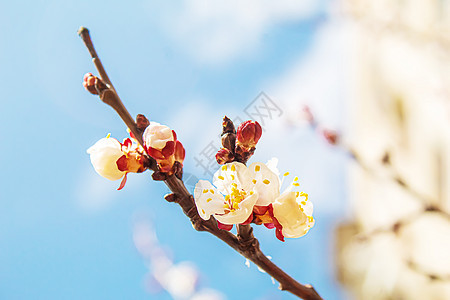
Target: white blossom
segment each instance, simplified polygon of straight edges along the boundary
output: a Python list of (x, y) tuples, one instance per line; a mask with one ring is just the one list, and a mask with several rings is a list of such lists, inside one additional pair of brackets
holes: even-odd
[(116, 180), (120, 179), (124, 176), (126, 172), (120, 171), (116, 163), (118, 159), (124, 155), (122, 151), (122, 147), (121, 143), (117, 140), (108, 136), (99, 140), (92, 146), (87, 150), (87, 153), (90, 154), (90, 158), (91, 162), (94, 167), (95, 171), (100, 175), (110, 180)]

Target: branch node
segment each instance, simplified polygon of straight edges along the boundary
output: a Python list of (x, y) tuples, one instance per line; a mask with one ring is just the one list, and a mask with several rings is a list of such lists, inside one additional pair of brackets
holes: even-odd
[(156, 171), (152, 174), (152, 176), (153, 180), (158, 181), (163, 181), (167, 179), (167, 174), (158, 170)]
[(178, 203), (180, 197), (177, 194), (173, 193), (169, 193), (171, 194), (166, 194), (164, 197), (165, 200), (169, 202), (174, 202)]

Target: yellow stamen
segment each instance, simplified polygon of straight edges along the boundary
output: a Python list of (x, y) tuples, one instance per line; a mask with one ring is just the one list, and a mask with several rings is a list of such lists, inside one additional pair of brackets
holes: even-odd
[(224, 180), (224, 177), (223, 176), (219, 176), (217, 177), (221, 180)]
[(235, 176), (231, 174), (232, 181), (233, 180), (235, 180)]
[(299, 197), (299, 193), (300, 194), (297, 190), (296, 194), (296, 198)]
[(110, 138), (111, 134), (112, 133), (108, 133), (106, 137), (106, 138)]
[(212, 201), (212, 198), (209, 198), (205, 201), (209, 202)]
[(301, 191), (300, 196), (305, 197), (305, 201), (308, 201), (308, 194), (304, 192), (302, 192)]
[(302, 205), (306, 205), (306, 201), (302, 201), (301, 203)]
[(260, 171), (260, 166), (258, 165), (255, 166), (255, 171), (258, 172)]
[(308, 220), (309, 222), (313, 222), (314, 220), (312, 216), (308, 216)]
[(222, 166), (222, 170), (225, 171), (227, 170), (227, 166), (223, 165), (225, 166)]
[(300, 179), (296, 176), (294, 179), (294, 181), (298, 181)]
[(250, 195), (253, 195), (255, 193), (252, 191), (250, 191)]
[(293, 185), (298, 187), (299, 185), (300, 187), (300, 184), (296, 182), (294, 182)]
[(205, 214), (206, 214), (204, 210), (202, 208), (202, 213)]
[(252, 180), (253, 184), (256, 184), (257, 181), (254, 179)]
[(287, 172), (286, 173), (285, 172), (283, 176), (287, 176), (291, 173)]
[(266, 179), (264, 180), (263, 181), (264, 184), (268, 184), (271, 182), (267, 179)]
[(231, 171), (236, 171), (236, 169), (235, 165), (232, 165), (231, 167)]
[(203, 192), (203, 193), (207, 193), (208, 191), (208, 189), (204, 189)]
[(237, 184), (233, 182), (234, 183), (231, 183), (232, 186), (236, 188), (237, 188)]
[(212, 189), (208, 190), (213, 194), (214, 194), (214, 190)]
[[(225, 201), (224, 208), (225, 208), (231, 212), (236, 211), (234, 210), (239, 209), (239, 205), (238, 204), (242, 202), (247, 196), (247, 193), (243, 190), (241, 190), (237, 189), (237, 184), (233, 183), (232, 182), (231, 192), (230, 194), (225, 196)], [(249, 193), (253, 194), (253, 191)]]

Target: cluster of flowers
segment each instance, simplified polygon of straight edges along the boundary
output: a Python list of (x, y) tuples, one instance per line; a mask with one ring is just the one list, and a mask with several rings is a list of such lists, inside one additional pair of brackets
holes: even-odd
[(208, 181), (200, 180), (195, 187), (194, 196), (199, 215), (207, 221), (213, 215), (218, 222), (219, 228), (227, 230), (231, 230), (234, 224), (263, 224), (270, 229), (275, 228), (277, 238), (284, 242), (284, 237), (295, 238), (305, 235), (314, 224), (314, 220), (312, 216), (313, 206), (305, 192), (299, 190), (298, 176), (294, 178), (289, 186), (281, 194), (280, 190), (286, 176), (289, 176), (289, 172), (284, 173), (281, 179), (277, 167), (278, 159), (273, 159), (266, 164), (262, 163), (254, 163), (247, 167), (245, 163), (254, 153), (256, 145), (262, 134), (262, 128), (258, 122), (250, 121), (243, 122), (236, 131), (231, 121), (225, 116), (223, 124), (222, 143), (223, 147), (216, 155), (217, 163), (224, 165), (215, 173), (212, 184)]
[(313, 206), (306, 193), (299, 191), (298, 177), (294, 178), (289, 186), (281, 194), (280, 189), (285, 177), (290, 174), (286, 172), (281, 180), (276, 166), (277, 160), (273, 159), (266, 164), (262, 163), (254, 163), (247, 167), (239, 162), (226, 163), (214, 174), (213, 183), (205, 180), (200, 180), (195, 187), (194, 196), (199, 214), (203, 219), (208, 220), (211, 216), (215, 217), (221, 229), (230, 230), (234, 224), (264, 224), (268, 229), (276, 228), (276, 237), (284, 242), (284, 237), (295, 238), (305, 235), (314, 224), (314, 220), (312, 216)]
[(125, 138), (122, 143), (115, 139), (108, 136), (99, 140), (91, 147), (87, 150), (94, 168), (99, 175), (111, 180), (116, 180), (123, 179), (118, 189), (122, 189), (125, 185), (128, 173), (140, 173), (149, 168), (149, 162), (147, 155), (151, 157), (157, 162), (159, 171), (170, 175), (174, 173), (176, 164), (182, 166), (185, 155), (185, 151), (183, 145), (177, 139), (176, 133), (168, 127), (155, 122), (149, 122), (143, 115), (137, 116), (146, 119), (140, 122), (146, 124), (143, 134), (144, 146), (141, 146), (130, 131), (130, 138)]
[[(247, 121), (241, 124), (236, 131), (232, 122), (225, 116), (223, 125), (222, 142), (223, 148), (219, 150), (216, 156), (218, 163), (222, 165), (215, 174), (212, 183), (201, 179), (196, 185), (194, 192), (194, 197), (199, 215), (205, 220), (209, 220), (212, 215), (217, 221), (220, 228), (226, 230), (231, 230), (234, 224), (263, 224), (270, 229), (275, 228), (276, 237), (282, 241), (286, 238), (296, 238), (305, 235), (314, 224), (312, 203), (308, 199), (308, 194), (299, 190), (298, 177), (294, 177), (288, 187), (281, 193), (281, 188), (285, 177), (290, 176), (288, 171), (281, 176), (277, 168), (277, 159), (273, 159), (266, 164), (262, 163), (254, 163), (247, 167), (245, 164), (255, 151), (255, 147), (262, 134), (261, 126), (257, 122)], [(119, 189), (124, 187), (128, 173), (140, 173), (149, 168), (149, 161), (148, 157), (152, 157), (158, 164), (158, 171), (169, 175), (176, 174), (176, 170), (181, 168), (185, 155), (185, 151), (175, 132), (168, 127), (155, 122), (150, 122), (141, 114), (137, 122), (143, 132), (143, 146), (139, 145), (132, 134), (121, 142), (109, 136), (101, 139), (88, 149), (92, 163), (97, 173), (106, 178), (112, 180), (122, 179)]]

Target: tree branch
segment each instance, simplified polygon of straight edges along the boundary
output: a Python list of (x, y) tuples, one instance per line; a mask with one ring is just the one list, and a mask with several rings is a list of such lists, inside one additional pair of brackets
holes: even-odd
[[(266, 257), (260, 249), (258, 240), (253, 235), (251, 225), (238, 225), (238, 235), (237, 237), (228, 231), (222, 230), (218, 228), (216, 220), (213, 217), (206, 221), (199, 216), (193, 197), (186, 188), (182, 180), (171, 174), (164, 182), (174, 194), (165, 195), (166, 200), (178, 203), (181, 207), (183, 211), (189, 218), (197, 231), (207, 231), (223, 241), (238, 252), (261, 268), (280, 283), (280, 289), (288, 291), (302, 299), (309, 300), (320, 300), (322, 299), (312, 286), (300, 284), (291, 277)], [(81, 27), (78, 32), (89, 51), (102, 80), (107, 83), (108, 87), (100, 90), (99, 96), (101, 100), (112, 107), (119, 115), (131, 131), (141, 145), (143, 145), (142, 132), (138, 130), (137, 125), (121, 101), (108, 76), (94, 48), (88, 29)], [(156, 162), (152, 160), (151, 169), (155, 171), (157, 170)]]

